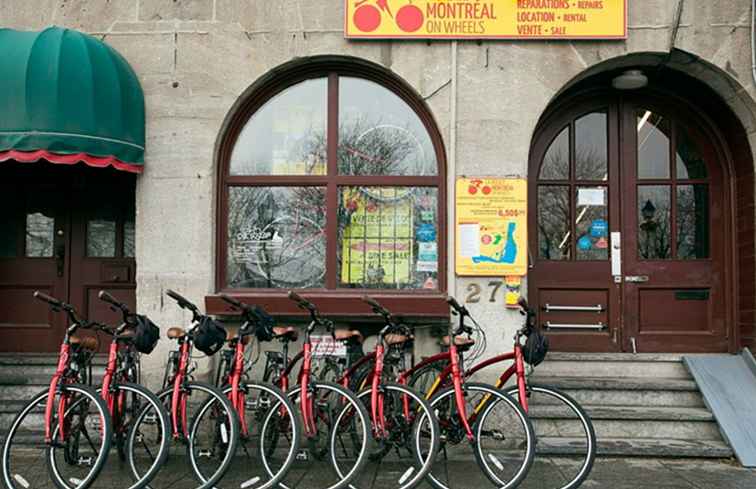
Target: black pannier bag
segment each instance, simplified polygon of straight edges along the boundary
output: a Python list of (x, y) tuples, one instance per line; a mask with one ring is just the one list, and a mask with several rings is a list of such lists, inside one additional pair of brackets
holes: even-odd
[(209, 317), (204, 316), (197, 327), (194, 334), (194, 346), (206, 355), (211, 356), (222, 348), (227, 336), (226, 330), (217, 322)]
[(549, 342), (547, 337), (539, 329), (533, 328), (530, 332), (523, 348), (523, 355), (526, 362), (534, 367), (542, 363), (546, 356), (549, 348)]
[(135, 332), (133, 342), (134, 346), (140, 353), (147, 354), (151, 353), (157, 344), (160, 336), (160, 328), (152, 322), (147, 316), (141, 315), (135, 315)]
[(257, 306), (253, 306), (252, 310), (255, 321), (255, 334), (258, 340), (264, 342), (271, 341), (274, 336), (273, 328), (276, 324), (276, 320), (263, 309)]

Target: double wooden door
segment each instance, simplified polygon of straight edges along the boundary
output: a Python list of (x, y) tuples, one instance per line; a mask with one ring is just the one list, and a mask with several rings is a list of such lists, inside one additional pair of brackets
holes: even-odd
[(33, 291), (38, 290), (73, 304), (85, 318), (115, 323), (120, 318), (97, 299), (98, 290), (105, 289), (133, 305), (135, 285), (134, 234), (134, 176), (110, 169), (54, 165), (42, 162), (32, 164), (8, 162), (0, 164), (0, 318), (0, 352), (49, 352), (58, 350), (67, 322), (64, 314), (52, 312), (49, 307), (33, 298)]
[(548, 332), (555, 350), (575, 351), (694, 352), (726, 351), (728, 346), (727, 289), (728, 206), (721, 162), (723, 157), (715, 136), (692, 111), (652, 95), (634, 96), (605, 95), (566, 106), (542, 125), (535, 139), (530, 161), (530, 245), (533, 266), (529, 274), (530, 301), (540, 309), (541, 322)]

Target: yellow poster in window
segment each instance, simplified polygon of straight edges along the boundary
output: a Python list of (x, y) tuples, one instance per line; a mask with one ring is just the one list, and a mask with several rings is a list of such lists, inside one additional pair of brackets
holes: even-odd
[(625, 39), (627, 35), (627, 0), (345, 0), (345, 37), (360, 39), (595, 39)]
[(474, 276), (521, 276), (527, 274), (527, 180), (521, 179), (479, 178), (481, 179), (459, 178), (456, 183), (455, 229), (456, 271), (457, 275)]
[(340, 210), (348, 221), (342, 233), (341, 274), (341, 284), (404, 284), (410, 282), (413, 259), (413, 203), (409, 195), (402, 195), (403, 189), (370, 187), (358, 189), (354, 188), (344, 189), (342, 193), (342, 206)]

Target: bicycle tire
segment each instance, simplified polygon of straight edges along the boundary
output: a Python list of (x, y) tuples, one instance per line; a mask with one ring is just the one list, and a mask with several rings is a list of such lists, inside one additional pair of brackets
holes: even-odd
[[(423, 394), (426, 399), (429, 400), (434, 396), (428, 396), (428, 394), (430, 389), (448, 364), (448, 360), (442, 360), (440, 361), (432, 362), (420, 368), (408, 378), (407, 384)], [(441, 390), (437, 387), (437, 392)]]
[[(96, 479), (103, 467), (109, 454), (113, 430), (107, 408), (103, 401), (91, 387), (78, 384), (64, 384), (60, 386), (61, 392), (68, 392), (77, 393), (85, 397), (96, 408), (103, 433), (97, 457), (94, 461), (88, 474), (81, 479), (77, 478), (75, 489), (87, 489)], [(3, 481), (8, 489), (26, 489), (31, 486), (26, 477), (18, 473), (12, 474), (10, 454), (17, 434), (19, 438), (18, 444), (24, 447), (23, 433), (19, 433), (19, 427), (27, 416), (37, 407), (41, 405), (43, 410), (49, 394), (47, 389), (32, 398), (17, 415), (11, 425), (3, 444), (2, 459)], [(47, 473), (55, 486), (60, 488), (61, 475), (56, 466), (54, 448), (44, 442), (44, 434), (36, 433), (41, 437), (39, 445), (44, 446), (46, 471), (40, 471), (36, 476)], [(76, 400), (63, 415), (67, 416), (73, 406), (78, 405)], [(53, 437), (57, 437), (58, 429), (57, 423), (53, 428)]]
[[(567, 406), (568, 409), (573, 412), (585, 431), (584, 435), (587, 448), (587, 452), (585, 457), (576, 476), (565, 484), (552, 489), (576, 489), (581, 486), (590, 473), (597, 453), (597, 444), (595, 430), (590, 417), (575, 399), (558, 389), (548, 386), (537, 384), (528, 384), (527, 389), (533, 392), (545, 394), (557, 399)], [(516, 386), (507, 389), (505, 392), (516, 399), (519, 393)], [(537, 450), (536, 456), (538, 456), (538, 445)], [(546, 489), (551, 489), (542, 485)], [(564, 470), (562, 474), (564, 477)]]
[[(225, 456), (212, 478), (206, 481), (201, 480), (199, 472), (195, 470), (196, 463), (192, 461), (192, 438), (190, 435), (186, 448), (192, 470), (193, 477), (201, 484), (195, 489), (208, 489), (214, 486), (221, 479), (232, 463), (239, 437), (239, 427), (238, 418), (229, 401), (218, 388), (205, 383), (190, 382), (186, 384), (188, 392), (194, 391), (207, 394), (217, 400), (226, 412), (229, 424), (227, 430), (228, 448)], [(174, 388), (168, 387), (155, 395), (162, 404), (170, 403)], [(145, 487), (149, 489), (160, 489), (154, 479)], [(139, 477), (139, 471), (130, 460), (131, 472)], [(190, 434), (196, 427), (196, 420), (192, 417), (189, 430)], [(135, 424), (135, 428), (144, 421), (144, 413), (142, 413)], [(177, 481), (172, 481), (168, 487), (172, 487)]]
[[(296, 458), (301, 438), (301, 427), (294, 406), (284, 392), (271, 384), (251, 382), (243, 382), (239, 387), (248, 394), (250, 390), (258, 390), (275, 397), (275, 401), (270, 407), (263, 423), (261, 433), (265, 433), (264, 426), (269, 420), (271, 414), (282, 408), (286, 410), (293, 428), (293, 438), (291, 442), (291, 448), (280, 468), (273, 474), (271, 479), (258, 486), (257, 481), (253, 482), (254, 478), (247, 479), (239, 485), (247, 489), (267, 489), (277, 486), (280, 481), (284, 479)], [(262, 441), (258, 446), (264, 469), (271, 475), (270, 463), (266, 458), (266, 447)], [(232, 387), (228, 385), (221, 389), (223, 394), (227, 396), (231, 393)], [(198, 413), (203, 413), (204, 406), (199, 409)], [(244, 440), (240, 438), (240, 443), (244, 444)], [(216, 488), (220, 487), (219, 483)]]
[[(428, 401), (420, 394), (413, 389), (403, 385), (394, 383), (382, 383), (379, 388), (386, 392), (397, 391), (399, 395), (411, 397), (419, 406), (411, 408), (413, 411), (422, 410), (423, 414), (418, 416), (412, 423), (412, 432), (410, 442), (415, 464), (420, 466), (412, 472), (408, 469), (399, 475), (399, 479), (393, 482), (392, 488), (401, 489), (411, 489), (421, 483), (432, 467), (436, 453), (440, 444), (440, 429), (436, 418)], [(430, 445), (428, 458), (422, 459), (419, 438), (421, 436), (420, 427), (427, 417), (430, 430)], [(356, 396), (369, 404), (372, 391), (372, 387), (362, 391)], [(388, 450), (381, 450), (381, 459), (391, 450), (392, 446), (388, 446)], [(392, 436), (396, 435), (395, 428), (389, 428)], [(350, 483), (350, 489), (356, 489), (355, 484)], [(388, 482), (384, 477), (383, 481)]]
[[(308, 489), (345, 489), (353, 479), (364, 467), (368, 460), (368, 452), (371, 447), (372, 437), (370, 431), (370, 418), (365, 408), (355, 395), (338, 384), (326, 382), (311, 382), (310, 386), (314, 393), (321, 391), (329, 391), (345, 398), (341, 402), (343, 407), (339, 413), (345, 412), (350, 407), (354, 409), (361, 425), (360, 431), (363, 440), (360, 444), (358, 456), (354, 465), (345, 477), (339, 476), (339, 481), (326, 487), (308, 487)], [(333, 465), (333, 451), (335, 444), (337, 430), (329, 429), (328, 436), (329, 440), (327, 451), (331, 452), (331, 465)], [(301, 386), (295, 386), (286, 393), (295, 405), (298, 404), (297, 400), (301, 391)], [(290, 486), (281, 481), (278, 488), (285, 489), (291, 489), (295, 486)], [(325, 399), (313, 393), (313, 398)], [(306, 435), (302, 441), (308, 441)]]
[[(463, 389), (466, 395), (472, 392), (482, 393), (484, 399), (497, 398), (496, 402), (486, 401), (486, 405), (471, 427), (474, 435), (473, 454), (477, 463), (487, 478), (499, 489), (510, 489), (518, 486), (525, 478), (533, 463), (535, 456), (535, 436), (531, 422), (520, 405), (509, 396), (492, 386), (480, 383), (467, 382), (463, 384)], [(521, 463), (510, 480), (506, 482), (501, 481), (491, 469), (489, 465), (490, 460), (484, 455), (482, 447), (482, 432), (487, 418), (499, 403), (509, 408), (514, 414), (514, 418), (519, 421), (524, 430), (525, 454)], [(438, 415), (441, 403), (448, 402), (453, 411), (456, 411), (456, 404), (454, 400), (455, 392), (454, 387), (447, 387), (438, 392), (430, 401), (431, 406)], [(439, 480), (430, 470), (427, 479), (432, 486), (437, 489), (453, 489)], [(443, 424), (439, 418), (439, 425)], [(462, 441), (467, 441), (465, 436)]]

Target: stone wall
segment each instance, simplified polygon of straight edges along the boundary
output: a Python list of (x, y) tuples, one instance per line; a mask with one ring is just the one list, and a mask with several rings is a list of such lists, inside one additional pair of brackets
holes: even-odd
[[(409, 83), (429, 104), (442, 133), (450, 162), (455, 162), (457, 175), (526, 175), (530, 141), (540, 115), (560, 89), (583, 72), (605, 60), (639, 52), (668, 52), (674, 47), (701, 57), (725, 75), (706, 81), (729, 102), (756, 144), (756, 90), (751, 74), (749, 23), (751, 2), (747, 0), (629, 0), (629, 38), (625, 41), (597, 42), (354, 42), (343, 39), (343, 0), (0, 0), (0, 26), (34, 30), (52, 24), (83, 30), (102, 39), (122, 53), (133, 66), (144, 88), (147, 108), (147, 157), (145, 173), (138, 179), (137, 202), (138, 308), (165, 327), (186, 322), (188, 317), (164, 299), (164, 288), (175, 288), (200, 301), (205, 294), (214, 290), (215, 145), (223, 119), (240, 94), (261, 75), (292, 58), (321, 54), (353, 55), (386, 66)], [(520, 319), (518, 314), (504, 310), (502, 303), (481, 302), (473, 307), (474, 314), (488, 327), (489, 351), (502, 351), (511, 346), (511, 336)], [(461, 297), (470, 280), (457, 278), (449, 289)], [(163, 357), (160, 351), (151, 358), (159, 365)], [(148, 360), (147, 370), (156, 372), (158, 367)], [(457, 64), (454, 74), (452, 62), (455, 49)], [(455, 123), (456, 140), (451, 139)], [(456, 107), (456, 123), (451, 120)]]

